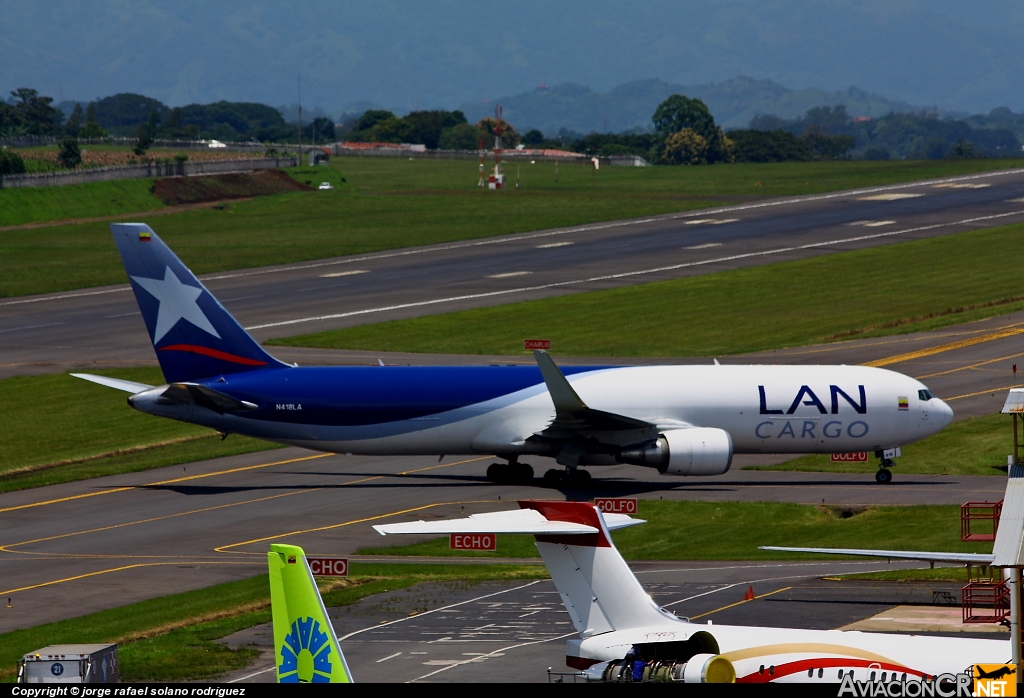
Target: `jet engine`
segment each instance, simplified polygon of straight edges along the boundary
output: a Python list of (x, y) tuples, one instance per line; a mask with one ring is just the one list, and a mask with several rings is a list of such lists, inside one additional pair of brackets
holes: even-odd
[[(737, 680), (735, 668), (727, 658), (721, 655), (704, 653), (695, 655), (686, 661), (666, 660), (657, 660), (649, 663), (643, 668), (642, 682), (668, 683), (673, 682), (696, 683), (733, 683)], [(622, 683), (637, 681), (633, 677), (633, 660), (620, 660), (595, 665), (584, 672), (588, 681)]]
[(667, 431), (659, 435), (657, 439), (635, 446), (622, 448), (618, 455), (620, 462), (656, 468), (663, 474), (690, 476), (706, 476), (723, 474), (729, 470), (733, 454), (733, 444), (730, 434), (723, 429), (694, 427)]

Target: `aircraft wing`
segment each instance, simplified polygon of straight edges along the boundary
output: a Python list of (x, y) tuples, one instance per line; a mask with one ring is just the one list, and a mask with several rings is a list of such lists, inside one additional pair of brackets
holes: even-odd
[(761, 550), (788, 552), (793, 552), (871, 557), (891, 559), (915, 560), (964, 564), (990, 565), (994, 559), (992, 554), (974, 553), (961, 553), (922, 551), (910, 551), (832, 548), (759, 546)]
[(135, 382), (90, 374), (72, 373), (72, 376), (105, 386), (134, 394), (153, 388), (154, 386)]
[[(398, 534), (429, 534), (442, 535), (446, 534), (503, 533), (542, 535), (578, 535), (599, 533), (598, 529), (587, 524), (550, 520), (534, 508), (505, 511), (478, 514), (465, 518), (440, 521), (422, 521), (394, 524), (376, 525), (372, 527), (381, 535)], [(645, 521), (621, 514), (602, 514), (606, 526), (610, 531), (644, 523)]]
[(582, 455), (589, 451), (581, 442), (595, 440), (600, 443), (622, 445), (658, 438), (659, 429), (657, 425), (643, 420), (590, 408), (583, 401), (547, 352), (535, 349), (534, 354), (556, 411), (556, 417), (544, 430), (535, 434), (534, 438), (562, 443), (558, 457), (559, 464), (574, 466)]

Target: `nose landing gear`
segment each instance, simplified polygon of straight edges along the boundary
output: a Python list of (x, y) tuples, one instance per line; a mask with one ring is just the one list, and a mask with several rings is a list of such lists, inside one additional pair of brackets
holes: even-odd
[(875, 451), (875, 455), (880, 459), (879, 468), (875, 476), (876, 483), (881, 484), (890, 484), (892, 480), (892, 474), (890, 470), (895, 464), (893, 459), (902, 455), (901, 448), (897, 447)]

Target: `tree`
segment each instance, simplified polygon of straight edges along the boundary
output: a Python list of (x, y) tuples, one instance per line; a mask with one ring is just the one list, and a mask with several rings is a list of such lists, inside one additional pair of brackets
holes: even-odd
[[(731, 161), (732, 158), (724, 132), (715, 124), (714, 119), (707, 107), (702, 101), (676, 94), (669, 97), (658, 106), (652, 118), (657, 136), (664, 140), (687, 129), (691, 129), (697, 135), (704, 139), (707, 145), (706, 162), (710, 163)], [(667, 143), (661, 147), (663, 153)]]
[(790, 132), (780, 129), (768, 131), (750, 129), (730, 131), (728, 135), (734, 144), (735, 162), (769, 162), (808, 161), (814, 159), (814, 153), (806, 143)]
[(804, 118), (805, 128), (815, 128), (829, 135), (837, 135), (843, 133), (850, 121), (845, 105), (840, 104), (833, 107), (824, 106), (820, 107), (814, 107), (808, 110)]
[(19, 88), (10, 92), (15, 100), (15, 107), (20, 114), (25, 127), (26, 133), (33, 135), (55, 135), (59, 132), (63, 119), (63, 113), (51, 106), (53, 98), (39, 95), (37, 90), (29, 88)]
[(23, 160), (19, 154), (8, 148), (4, 147), (0, 149), (0, 175), (22, 174), (26, 172), (26, 167)]
[(479, 141), (481, 136), (477, 127), (471, 124), (463, 123), (447, 129), (442, 132), (438, 142), (438, 148), (446, 150), (477, 150), (479, 146)]
[(99, 139), (106, 138), (109, 134), (99, 124), (96, 119), (96, 106), (94, 101), (88, 105), (86, 112), (86, 123), (79, 133), (79, 137), (85, 139)]
[(690, 165), (706, 164), (708, 160), (708, 140), (691, 128), (685, 128), (671, 135), (665, 141), (665, 148), (661, 159), (665, 164)]
[(77, 137), (83, 125), (84, 113), (80, 103), (76, 103), (71, 115), (65, 125), (65, 130), (72, 138)]
[(62, 140), (58, 155), (58, 160), (63, 167), (70, 169), (74, 169), (82, 163), (82, 157), (78, 142), (73, 138), (69, 137)]
[(947, 159), (970, 159), (976, 157), (973, 144), (972, 143), (961, 138), (959, 138), (946, 156)]
[(25, 129), (24, 119), (18, 109), (4, 101), (0, 100), (0, 136), (15, 136), (23, 134)]
[(167, 106), (155, 99), (142, 95), (131, 93), (122, 93), (101, 99), (96, 102), (96, 122), (108, 129), (121, 129), (126, 134), (134, 127), (146, 122), (155, 110), (163, 118), (169, 111)]
[(359, 119), (355, 128), (356, 131), (365, 131), (371, 129), (380, 122), (387, 120), (396, 118), (393, 112), (386, 110), (367, 110)]
[(539, 129), (531, 129), (524, 134), (522, 138), (522, 144), (533, 147), (542, 145), (545, 140), (544, 134)]
[(151, 113), (148, 122), (139, 125), (136, 131), (136, 142), (133, 149), (136, 155), (143, 156), (148, 149), (152, 146), (155, 136), (158, 131), (160, 124), (160, 116), (158, 111), (154, 109)]
[(652, 117), (656, 133), (663, 139), (689, 128), (706, 139), (715, 126), (714, 119), (707, 107), (701, 100), (689, 98), (675, 93), (659, 105)]
[(503, 119), (499, 120), (489, 117), (481, 120), (476, 124), (481, 136), (484, 138), (486, 150), (495, 148), (495, 140), (498, 130), (501, 129), (501, 147), (504, 149), (513, 149), (520, 143), (520, 137), (512, 125)]
[(822, 159), (841, 159), (846, 157), (848, 152), (853, 148), (856, 142), (852, 136), (839, 135), (831, 136), (817, 127), (811, 127), (806, 130), (801, 138), (808, 147), (818, 156)]
[(331, 142), (335, 140), (335, 129), (333, 120), (324, 117), (320, 117), (313, 120), (309, 128), (309, 134), (311, 139), (314, 143), (321, 142)]

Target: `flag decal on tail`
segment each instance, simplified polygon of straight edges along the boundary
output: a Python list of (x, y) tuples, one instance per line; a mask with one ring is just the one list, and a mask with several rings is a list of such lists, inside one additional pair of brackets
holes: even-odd
[(139, 232), (139, 240), (142, 242), (150, 242), (152, 238), (152, 233), (145, 231)]

